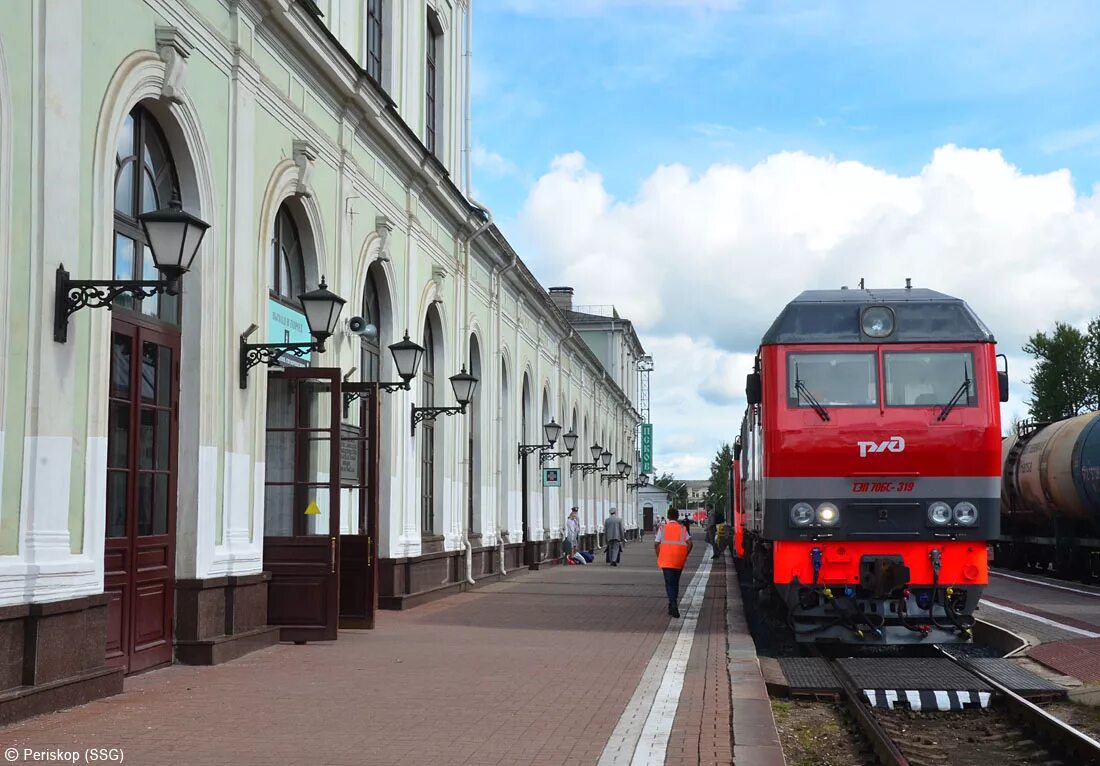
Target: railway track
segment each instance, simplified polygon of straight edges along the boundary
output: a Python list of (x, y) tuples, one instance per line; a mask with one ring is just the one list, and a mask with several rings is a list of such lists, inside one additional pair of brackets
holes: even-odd
[(1041, 764), (1045, 766), (1100, 766), (1100, 743), (1038, 707), (993, 679), (944, 652), (945, 655), (995, 689), (994, 703), (989, 709), (923, 713), (906, 710), (884, 710), (867, 705), (863, 693), (839, 663), (831, 665), (841, 686), (844, 705), (881, 765), (905, 766), (972, 764), (978, 761), (994, 764)]

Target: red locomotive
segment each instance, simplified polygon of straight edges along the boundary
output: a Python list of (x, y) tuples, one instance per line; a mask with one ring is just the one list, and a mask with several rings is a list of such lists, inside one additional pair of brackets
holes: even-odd
[(972, 616), (988, 577), (986, 541), (998, 537), (1001, 465), (1000, 403), (1008, 398), (1007, 371), (1000, 371), (992, 334), (964, 301), (928, 289), (806, 291), (786, 306), (763, 338), (745, 390), (749, 404), (734, 451), (738, 475), (732, 484), (738, 553), (750, 563), (753, 579), (763, 594), (778, 595), (798, 640), (901, 644), (969, 641)]

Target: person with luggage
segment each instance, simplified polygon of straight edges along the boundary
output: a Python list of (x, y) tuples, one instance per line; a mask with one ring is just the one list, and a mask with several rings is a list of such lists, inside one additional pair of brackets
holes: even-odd
[(657, 558), (657, 566), (662, 570), (668, 599), (668, 614), (675, 618), (681, 617), (678, 609), (680, 577), (693, 545), (687, 527), (677, 522), (679, 514), (676, 509), (670, 508), (667, 513), (667, 522), (657, 533), (655, 544), (655, 551)]
[(579, 562), (577, 561), (578, 553), (579, 531), (578, 508), (573, 506), (566, 521), (564, 538), (562, 542), (563, 555), (567, 563), (583, 563), (583, 559)]

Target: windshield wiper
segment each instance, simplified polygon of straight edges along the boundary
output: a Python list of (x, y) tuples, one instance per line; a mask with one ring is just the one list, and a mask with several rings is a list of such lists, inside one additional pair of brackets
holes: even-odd
[(823, 421), (829, 421), (830, 417), (828, 412), (824, 406), (819, 402), (807, 388), (801, 379), (798, 374), (798, 369), (796, 364), (796, 378), (795, 385), (796, 391), (799, 395), (798, 400), (800, 404), (803, 394), (812, 407)]
[(969, 390), (971, 383), (966, 369), (964, 366), (964, 380), (959, 386), (951, 400), (946, 404), (938, 415), (937, 420), (942, 422), (958, 404), (964, 394), (966, 394), (969, 402)]

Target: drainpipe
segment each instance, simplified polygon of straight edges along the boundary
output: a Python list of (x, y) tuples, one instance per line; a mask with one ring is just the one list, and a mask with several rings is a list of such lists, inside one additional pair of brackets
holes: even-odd
[[(515, 269), (518, 265), (518, 256), (513, 253), (510, 263), (497, 271), (495, 275), (494, 294), (494, 300), (496, 305), (495, 328), (495, 335), (498, 340), (498, 347), (500, 342), (502, 322), (501, 295), (501, 288), (505, 274)], [(507, 574), (505, 567), (505, 553), (503, 533), (507, 530), (506, 526), (501, 528), (501, 514), (498, 510), (497, 519), (497, 529), (499, 546), (500, 568), (502, 576)], [(503, 424), (504, 416), (502, 410), (503, 402), (499, 402), (498, 407), (498, 422)], [(506, 499), (501, 510), (507, 515), (507, 504)], [(503, 441), (503, 426), (499, 435), (499, 441)], [(505, 469), (505, 465), (501, 464), (501, 474)], [(500, 357), (503, 365), (503, 353)]]

